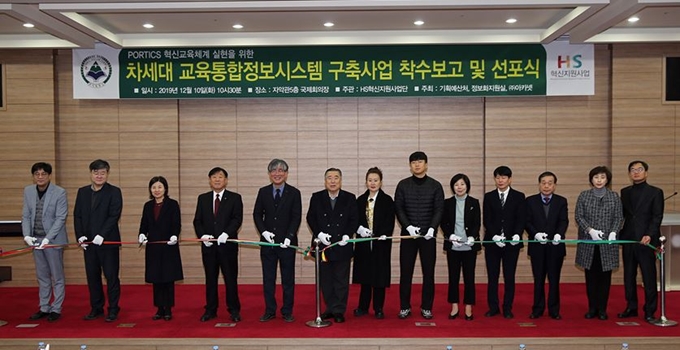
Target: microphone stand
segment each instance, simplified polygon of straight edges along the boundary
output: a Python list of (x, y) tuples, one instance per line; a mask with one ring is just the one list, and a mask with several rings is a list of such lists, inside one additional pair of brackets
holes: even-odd
[(660, 239), (660, 281), (661, 293), (660, 297), (661, 301), (661, 315), (659, 319), (650, 322), (650, 323), (661, 327), (665, 327), (676, 326), (678, 323), (672, 320), (667, 320), (665, 312), (665, 273), (665, 258), (664, 260), (665, 253), (664, 244), (667, 237), (661, 236)]
[(332, 323), (321, 318), (320, 303), (320, 276), (319, 270), (320, 260), (319, 247), (320, 241), (317, 237), (313, 242), (315, 247), (315, 284), (316, 306), (316, 316), (315, 320), (311, 320), (306, 322), (307, 326), (315, 328), (322, 328), (330, 326)]

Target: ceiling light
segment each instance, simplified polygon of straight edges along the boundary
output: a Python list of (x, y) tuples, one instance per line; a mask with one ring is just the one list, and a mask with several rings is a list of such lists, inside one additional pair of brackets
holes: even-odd
[(241, 24), (234, 24), (232, 27), (232, 28), (237, 29), (242, 29), (244, 26)]
[(421, 20), (417, 20), (412, 23), (417, 26), (422, 26), (425, 22)]
[(628, 22), (633, 23), (634, 23), (638, 21), (639, 21), (639, 17), (635, 16), (633, 16), (629, 18), (628, 21)]
[(506, 23), (511, 24), (513, 24), (517, 22), (517, 19), (513, 18), (510, 18), (506, 20)]
[(154, 25), (150, 23), (147, 23), (143, 24), (143, 27), (147, 29), (151, 29), (154, 28)]
[(24, 23), (23, 26), (27, 28), (34, 28), (34, 24), (30, 23)]
[(329, 28), (334, 26), (334, 23), (332, 22), (327, 22), (323, 24), (325, 25), (324, 26)]

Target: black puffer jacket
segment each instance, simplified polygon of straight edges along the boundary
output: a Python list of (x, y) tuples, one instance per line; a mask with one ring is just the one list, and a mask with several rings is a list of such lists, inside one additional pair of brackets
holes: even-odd
[(440, 224), (442, 216), (444, 204), (444, 194), (442, 186), (438, 181), (428, 176), (421, 179), (411, 176), (400, 181), (395, 192), (395, 207), (398, 221), (401, 225), (401, 229), (402, 235), (408, 235), (406, 228), (410, 225), (420, 228), (421, 235), (425, 235), (430, 227), (437, 230)]

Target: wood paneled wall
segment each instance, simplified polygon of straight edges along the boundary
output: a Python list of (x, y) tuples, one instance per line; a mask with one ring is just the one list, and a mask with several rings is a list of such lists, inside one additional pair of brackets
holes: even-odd
[[(229, 189), (243, 194), (245, 212), (240, 238), (257, 239), (251, 215), (257, 189), (268, 183), (266, 165), (274, 157), (286, 159), (291, 167), (288, 181), (302, 190), (304, 212), (312, 193), (323, 188), (323, 170), (332, 166), (343, 170), (343, 188), (358, 195), (364, 191), (364, 173), (370, 166), (379, 166), (385, 174), (384, 189), (392, 195), (399, 179), (409, 176), (408, 154), (421, 149), (429, 155), (429, 174), (442, 183), (448, 198), (451, 194), (448, 182), (454, 173), (465, 172), (472, 180), (471, 195), (478, 198), (493, 188), (492, 170), (502, 164), (513, 168), (513, 187), (529, 195), (537, 192), (537, 175), (547, 169), (559, 176), (557, 191), (569, 199), (571, 223), (568, 238), (577, 236), (572, 212), (579, 192), (588, 188), (588, 170), (597, 165), (613, 165), (615, 191), (627, 184), (626, 164), (630, 159), (641, 157), (651, 162), (650, 182), (661, 185), (667, 193), (672, 193), (677, 176), (678, 116), (675, 107), (660, 104), (661, 53), (680, 50), (680, 45), (637, 46), (596, 46), (596, 92), (594, 96), (566, 97), (266, 99), (156, 100), (72, 100), (71, 51), (0, 51), (0, 60), (8, 67), (8, 110), (0, 113), (0, 220), (20, 220), (22, 188), (32, 180), (28, 170), (34, 161), (45, 160), (55, 164), (55, 181), (67, 189), (72, 209), (77, 188), (89, 184), (88, 163), (97, 158), (107, 159), (112, 165), (110, 182), (123, 188), (124, 208), (120, 223), (124, 241), (136, 241), (142, 205), (148, 198), (148, 179), (159, 174), (169, 179), (171, 197), (180, 200), (185, 238), (194, 238), (192, 219), (198, 193), (209, 191), (207, 172), (216, 165), (229, 170)], [(122, 283), (143, 283), (143, 252), (133, 245), (122, 249)], [(244, 247), (240, 253), (240, 283), (262, 283), (258, 249)], [(193, 242), (181, 246), (186, 283), (203, 283), (200, 249)], [(14, 281), (7, 285), (33, 285), (35, 280), (30, 254), (0, 261), (14, 268)], [(81, 255), (75, 248), (66, 252), (67, 283), (86, 283)], [(584, 276), (573, 264), (575, 248), (570, 246), (563, 271), (563, 282), (582, 282)], [(297, 278), (299, 283), (313, 283), (313, 263), (298, 257)], [(524, 249), (516, 275), (521, 282), (531, 281), (530, 265)], [(446, 283), (445, 256), (438, 255), (437, 282)], [(21, 246), (21, 239), (0, 239), (5, 250)], [(299, 231), (301, 245), (307, 244), (311, 236), (305, 223)], [(487, 281), (482, 255), (477, 268), (478, 282)], [(393, 281), (398, 282), (398, 246), (394, 248)], [(613, 274), (615, 283), (622, 283), (622, 271)], [(68, 224), (70, 239), (75, 240), (70, 216)], [(675, 209), (675, 200), (669, 202), (669, 209)]]

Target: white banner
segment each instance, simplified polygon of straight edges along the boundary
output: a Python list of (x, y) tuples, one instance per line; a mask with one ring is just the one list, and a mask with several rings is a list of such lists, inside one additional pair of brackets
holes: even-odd
[(546, 96), (559, 96), (594, 95), (595, 77), (595, 70), (594, 47), (592, 44), (579, 45), (573, 45), (566, 41), (556, 41), (544, 46), (546, 51)]
[(97, 44), (94, 49), (78, 49), (72, 50), (73, 94), (73, 99), (119, 99), (119, 62), (118, 57), (120, 50), (112, 48), (103, 44)]

